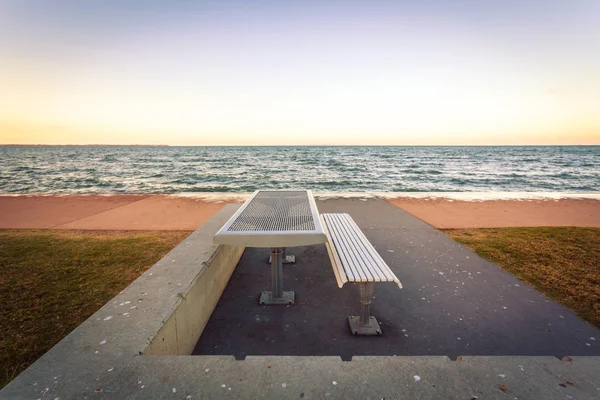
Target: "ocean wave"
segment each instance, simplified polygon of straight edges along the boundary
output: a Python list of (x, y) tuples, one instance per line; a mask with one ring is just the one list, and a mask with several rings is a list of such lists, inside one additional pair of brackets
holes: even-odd
[[(416, 186), (400, 185), (399, 185), (392, 187), (391, 193), (413, 193), (420, 192), (420, 187)], [(440, 189), (435, 189), (433, 188), (429, 190), (425, 193), (440, 193), (445, 192), (444, 190)]]
[(116, 162), (120, 160), (115, 156), (117, 155), (111, 154), (106, 154), (108, 155), (104, 155), (101, 160), (103, 162)]
[(22, 172), (26, 172), (31, 171), (35, 169), (35, 167), (25, 166), (20, 165), (12, 168), (11, 172), (15, 173)]
[(225, 193), (229, 192), (233, 192), (242, 191), (240, 190), (236, 190), (236, 188), (225, 186), (213, 185), (215, 186), (194, 186), (187, 188), (183, 189), (181, 192), (185, 193), (186, 192), (225, 192)]

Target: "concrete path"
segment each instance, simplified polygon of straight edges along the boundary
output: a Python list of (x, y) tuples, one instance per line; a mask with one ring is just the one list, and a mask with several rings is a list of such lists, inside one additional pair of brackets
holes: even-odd
[(247, 249), (236, 269), (195, 350), (195, 354), (218, 355), (234, 355), (238, 358), (255, 355), (338, 355), (347, 360), (359, 355), (445, 355), (451, 358), (468, 355), (534, 355), (557, 356), (600, 355), (600, 330), (584, 322), (566, 308), (548, 299), (533, 289), (420, 220), (382, 200), (345, 200), (318, 201), (319, 212), (349, 212), (405, 286), (402, 290), (390, 283), (376, 285), (372, 314), (382, 323), (383, 337), (354, 337), (349, 333), (345, 316), (358, 313), (358, 289), (350, 284), (338, 289), (324, 245), (294, 248), (289, 251), (297, 256), (297, 265), (284, 267), (284, 288), (297, 290), (297, 304), (290, 307), (267, 307), (258, 305), (259, 292), (269, 289), (268, 249)]
[(127, 194), (125, 195), (62, 195), (40, 196), (0, 196), (0, 228), (60, 229), (103, 230), (196, 230), (225, 205), (224, 201), (204, 201), (198, 198), (161, 195), (143, 195)]
[[(240, 203), (249, 197), (249, 193), (197, 193), (190, 196), (146, 194), (75, 195), (0, 195), (0, 229), (26, 228), (37, 229), (177, 230), (190, 230), (198, 228), (226, 203)], [(414, 193), (408, 197), (390, 198), (391, 193), (381, 193), (376, 195), (387, 199), (393, 204), (438, 228), (470, 228), (520, 226), (559, 226), (600, 227), (600, 194), (537, 193), (529, 195), (538, 197), (525, 200), (514, 200), (515, 193), (464, 193)], [(374, 193), (316, 193), (317, 198), (330, 199), (334, 196), (341, 198), (374, 198)], [(459, 199), (485, 199), (487, 201), (468, 201)], [(498, 196), (506, 196), (496, 200), (490, 200)], [(585, 200), (573, 196), (587, 196)]]
[[(462, 200), (446, 198), (432, 198), (428, 199), (404, 197), (387, 199), (393, 204), (437, 228), (481, 228), (504, 227), (556, 227), (560, 226), (591, 227), (600, 227), (600, 195), (596, 198), (579, 199), (575, 198), (548, 199), (509, 199), (478, 201)], [(471, 194), (464, 192), (465, 197)], [(586, 194), (591, 197), (596, 194)]]

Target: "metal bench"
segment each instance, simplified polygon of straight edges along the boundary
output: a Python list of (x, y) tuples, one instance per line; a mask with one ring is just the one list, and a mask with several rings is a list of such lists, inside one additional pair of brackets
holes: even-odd
[(360, 316), (349, 316), (348, 320), (351, 332), (355, 335), (381, 335), (382, 332), (378, 322), (374, 316), (370, 316), (370, 307), (373, 296), (374, 284), (380, 282), (394, 282), (402, 289), (401, 283), (363, 233), (349, 214), (333, 213), (321, 215), (322, 224), (328, 239), (327, 248), (337, 282), (340, 289), (346, 282), (359, 283), (361, 302), (361, 309)]

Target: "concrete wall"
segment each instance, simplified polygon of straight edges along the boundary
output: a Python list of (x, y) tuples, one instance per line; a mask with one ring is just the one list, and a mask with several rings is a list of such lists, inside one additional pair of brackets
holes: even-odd
[(224, 246), (219, 246), (207, 262), (203, 262), (203, 267), (196, 278), (192, 282), (187, 291), (180, 293), (180, 300), (171, 316), (167, 320), (148, 345), (142, 352), (146, 355), (189, 355), (193, 350), (204, 329), (244, 250), (244, 247)]

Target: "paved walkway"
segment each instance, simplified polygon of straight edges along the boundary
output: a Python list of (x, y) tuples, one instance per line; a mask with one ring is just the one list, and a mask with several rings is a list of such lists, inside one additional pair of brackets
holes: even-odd
[(479, 201), (469, 201), (441, 198), (424, 199), (404, 197), (388, 200), (393, 204), (437, 228), (477, 228), (510, 227), (574, 226), (579, 227), (600, 227), (600, 197), (583, 199), (570, 198), (562, 199), (538, 199), (512, 200), (508, 199)]
[(600, 355), (600, 330), (587, 324), (563, 306), (549, 300), (533, 289), (420, 220), (382, 200), (330, 200), (318, 202), (319, 212), (349, 212), (405, 286), (401, 291), (393, 283), (376, 285), (372, 314), (382, 323), (383, 337), (354, 337), (349, 333), (345, 316), (358, 313), (358, 289), (350, 284), (338, 289), (324, 245), (294, 248), (289, 251), (297, 256), (296, 266), (284, 266), (284, 288), (296, 290), (297, 304), (290, 307), (267, 307), (258, 305), (259, 292), (269, 289), (268, 249), (247, 249), (236, 269), (193, 354), (233, 355), (240, 359), (250, 355), (338, 355), (347, 360), (356, 355), (446, 355), (452, 358), (462, 355), (543, 355), (557, 356)]
[[(189, 196), (147, 194), (75, 195), (0, 195), (0, 229), (24, 228), (39, 229), (97, 229), (130, 230), (196, 230), (227, 202), (242, 202), (250, 195), (246, 193), (203, 193)], [(538, 199), (522, 201), (508, 199), (480, 201), (464, 201), (451, 198), (422, 198), (412, 197), (388, 198), (388, 201), (424, 221), (438, 228), (464, 228), (522, 226), (563, 226), (600, 227), (600, 197), (596, 194), (581, 194), (590, 198), (585, 199), (569, 198), (556, 200), (552, 199)], [(358, 198), (359, 194), (338, 194), (342, 196)], [(477, 193), (465, 193), (461, 197), (477, 196)], [(323, 199), (331, 198), (331, 194), (321, 194)], [(359, 195), (373, 198), (368, 192)]]
[(104, 230), (194, 230), (201, 226), (215, 213), (223, 207), (224, 202), (209, 202), (198, 198), (161, 195), (144, 195), (127, 194), (123, 195), (77, 195), (23, 196), (0, 196), (0, 228), (61, 229)]

